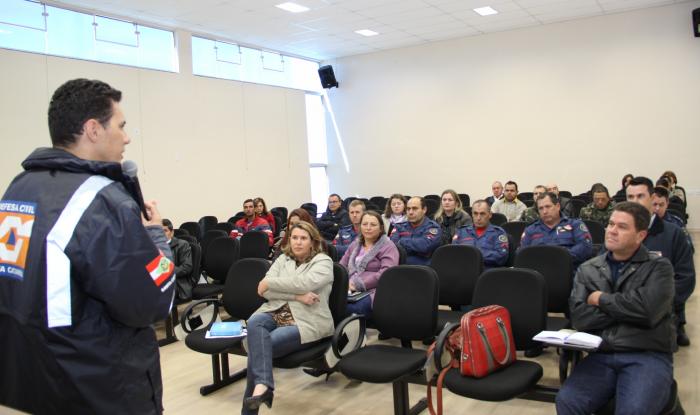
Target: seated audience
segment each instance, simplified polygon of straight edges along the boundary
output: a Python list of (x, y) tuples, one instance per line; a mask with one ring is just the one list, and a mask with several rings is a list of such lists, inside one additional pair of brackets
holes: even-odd
[[(532, 223), (539, 219), (539, 214), (537, 208), (536, 203), (533, 203), (533, 205), (525, 210), (521, 216), (520, 221), (523, 221), (527, 223)], [(537, 185), (533, 190), (533, 201), (536, 201), (538, 197), (546, 192), (546, 187), (543, 185)]]
[(365, 211), (366, 207), (363, 201), (355, 198), (349, 205), (349, 218), (351, 223), (340, 228), (337, 235), (332, 242), (337, 251), (338, 257), (342, 258), (348, 248), (357, 236), (359, 232), (360, 222), (362, 215)]
[(478, 200), (472, 204), (472, 210), (473, 224), (463, 226), (458, 228), (452, 240), (452, 244), (465, 245), (469, 245), (477, 247), (481, 252), (486, 270), (490, 268), (503, 266), (507, 261), (509, 252), (509, 244), (506, 232), (500, 227), (490, 224), (490, 220), (492, 216), (488, 203), (484, 200)]
[(574, 267), (578, 267), (581, 263), (592, 257), (593, 251), (591, 236), (585, 224), (580, 219), (572, 219), (561, 215), (561, 206), (555, 193), (547, 192), (538, 197), (536, 204), (541, 218), (527, 227), (524, 232), (520, 244), (520, 249), (530, 246), (547, 245), (563, 246), (568, 249), (572, 256)]
[(486, 198), (487, 203), (491, 206), (498, 200), (502, 199), (504, 196), (502, 183), (499, 181), (495, 181), (492, 185), (492, 195)]
[(405, 249), (407, 254), (407, 259), (406, 263), (410, 265), (429, 265), (433, 251), (442, 244), (442, 231), (440, 225), (426, 216), (427, 209), (424, 198), (415, 196), (408, 200), (407, 207), (407, 222), (399, 223), (396, 224), (390, 236), (391, 240)]
[(435, 214), (435, 221), (442, 227), (443, 239), (443, 243), (450, 244), (457, 228), (463, 226), (468, 225), (472, 223), (472, 218), (467, 212), (463, 210), (462, 203), (455, 190), (448, 189), (443, 192), (441, 196), (441, 205)]
[(255, 214), (260, 217), (266, 220), (270, 226), (273, 233), (273, 235), (276, 231), (276, 223), (273, 214), (268, 211), (264, 199), (258, 197), (254, 199)]
[(176, 303), (185, 302), (191, 300), (193, 287), (198, 283), (199, 275), (191, 275), (193, 270), (193, 266), (191, 248), (188, 242), (175, 237), (174, 235), (172, 222), (168, 219), (162, 219), (162, 223), (163, 229), (172, 253), (172, 256), (175, 267), (174, 271), (176, 276)]
[[(650, 251), (659, 253), (670, 260), (673, 267), (675, 287), (673, 305), (676, 318), (677, 342), (678, 346), (688, 346), (690, 341), (684, 327), (686, 322), (685, 309), (685, 304), (695, 288), (696, 277), (691, 246), (688, 242), (681, 228), (669, 222), (663, 220), (653, 215), (646, 237), (643, 242), (645, 247)], [(653, 214), (652, 195), (654, 190), (652, 181), (645, 177), (635, 177), (630, 182), (627, 188), (627, 200), (642, 204), (649, 212)]]
[(394, 243), (386, 236), (383, 222), (379, 214), (373, 211), (367, 211), (362, 214), (360, 224), (360, 234), (351, 244), (339, 262), (348, 269), (349, 277), (349, 292), (369, 292), (370, 294), (356, 302), (347, 304), (347, 314), (361, 314), (371, 319), (373, 301), (376, 287), (383, 272), (390, 267), (398, 265), (399, 253)]
[(316, 222), (317, 225), (322, 237), (327, 241), (332, 241), (337, 234), (339, 229), (344, 226), (350, 224), (348, 213), (342, 206), (342, 200), (338, 194), (331, 194), (328, 199), (328, 204), (327, 209)]
[(669, 199), (676, 197), (678, 197), (685, 205), (686, 201), (686, 196), (685, 191), (682, 187), (677, 185), (677, 178), (676, 174), (672, 171), (664, 171), (663, 176), (667, 177), (670, 181), (670, 187), (671, 185)]
[(406, 212), (406, 202), (404, 196), (400, 194), (392, 194), (388, 200), (382, 218), (387, 232), (391, 232), (391, 227), (397, 223), (405, 222), (407, 221)]
[(505, 184), (504, 197), (496, 201), (491, 207), (491, 211), (494, 213), (504, 214), (509, 222), (519, 220), (524, 212), (527, 208), (524, 203), (517, 199), (518, 191), (517, 183), (513, 181), (509, 181)]
[(622, 183), (622, 187), (615, 195), (615, 197), (625, 197), (626, 199), (626, 188), (629, 183), (629, 181), (635, 176), (633, 175), (628, 173), (623, 176), (621, 183)]
[(257, 216), (255, 213), (254, 203), (253, 199), (248, 199), (244, 201), (243, 207), (244, 217), (240, 219), (234, 224), (234, 229), (230, 232), (230, 237), (235, 238), (239, 238), (246, 233), (250, 231), (259, 231), (264, 232), (268, 237), (270, 247), (274, 244), (274, 238), (271, 227), (267, 221), (261, 217)]
[(299, 222), (291, 228), (289, 242), (281, 256), (274, 262), (258, 286), (258, 294), (268, 300), (247, 320), (247, 383), (244, 396), (242, 414), (256, 414), (263, 403), (271, 408), (275, 386), (273, 380), (272, 363), (273, 359), (301, 349), (310, 344), (333, 334), (334, 328), (333, 320), (329, 307), (329, 298), (334, 277), (332, 260), (322, 252), (321, 239), (316, 227), (306, 222)]
[(641, 244), (647, 235), (650, 218), (649, 212), (641, 206), (623, 201), (614, 207), (606, 232), (605, 244), (607, 252), (582, 264), (576, 275), (570, 299), (571, 319), (574, 329), (603, 337), (600, 350), (589, 354), (575, 366), (556, 396), (556, 410), (559, 415), (595, 413), (612, 399), (616, 400), (615, 414), (659, 414), (668, 400), (673, 380), (673, 364), (672, 355), (675, 345), (673, 341), (673, 269), (668, 259), (650, 251)]
[(285, 229), (281, 231), (279, 239), (274, 246), (272, 260), (276, 260), (282, 253), (284, 249), (288, 244), (290, 232), (289, 232), (292, 226), (302, 221), (315, 225), (311, 216), (306, 209), (298, 208), (293, 210), (289, 213)]
[(595, 221), (600, 223), (604, 226), (607, 226), (609, 218), (615, 204), (611, 199), (607, 188), (601, 184), (597, 184), (593, 186), (591, 190), (593, 202), (582, 208), (579, 215), (580, 219)]

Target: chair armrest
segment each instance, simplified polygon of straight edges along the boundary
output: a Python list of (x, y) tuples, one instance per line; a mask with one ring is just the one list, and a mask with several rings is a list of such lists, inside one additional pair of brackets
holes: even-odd
[(439, 372), (443, 369), (442, 362), (442, 354), (445, 349), (445, 343), (452, 332), (456, 328), (460, 328), (460, 323), (456, 322), (452, 323), (447, 323), (438, 336), (435, 342), (434, 355), (435, 369)]
[(352, 314), (339, 323), (334, 332), (332, 340), (332, 349), (335, 356), (340, 360), (343, 356), (339, 349), (344, 347), (339, 346), (341, 341), (345, 338), (347, 341), (347, 336), (345, 332), (346, 327), (355, 320), (359, 320), (360, 328), (356, 342), (351, 349), (343, 354), (345, 355), (360, 348), (361, 347), (365, 337), (366, 327), (366, 319), (364, 315)]
[(186, 309), (183, 313), (180, 319), (180, 324), (183, 330), (187, 333), (193, 332), (190, 328), (188, 323), (190, 317), (193, 312), (193, 308), (201, 304), (214, 305), (214, 311), (212, 314), (211, 320), (205, 325), (208, 330), (214, 322), (218, 316), (218, 310), (221, 305), (220, 299), (214, 298), (210, 298), (208, 299), (202, 299), (191, 303)]

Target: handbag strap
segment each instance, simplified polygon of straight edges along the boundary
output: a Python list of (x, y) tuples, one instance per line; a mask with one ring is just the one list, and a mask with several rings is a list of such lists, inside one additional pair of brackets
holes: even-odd
[(477, 323), (477, 328), (480, 334), (481, 339), (485, 349), (487, 351), (488, 365), (489, 371), (493, 370), (495, 361), (501, 366), (506, 364), (511, 358), (510, 337), (505, 327), (505, 324), (501, 318), (502, 317), (496, 317), (496, 321), (506, 346), (506, 352), (503, 360), (499, 360), (495, 358), (493, 350), (487, 337), (485, 328), (481, 322)]

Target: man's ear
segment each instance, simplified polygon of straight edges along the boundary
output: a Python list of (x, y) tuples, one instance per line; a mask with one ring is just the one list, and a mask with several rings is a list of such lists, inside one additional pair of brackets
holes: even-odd
[(641, 243), (645, 240), (648, 233), (648, 230), (642, 230), (637, 233), (637, 240), (640, 244)]
[(93, 119), (88, 119), (83, 125), (83, 135), (87, 137), (92, 143), (96, 142), (99, 136), (99, 133), (102, 126), (97, 120)]

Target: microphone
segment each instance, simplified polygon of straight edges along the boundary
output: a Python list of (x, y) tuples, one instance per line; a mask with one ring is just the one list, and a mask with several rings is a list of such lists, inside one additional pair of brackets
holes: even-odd
[(137, 203), (143, 215), (148, 222), (151, 218), (146, 208), (137, 175), (138, 171), (138, 166), (133, 160), (125, 160), (122, 165), (122, 169), (124, 174), (129, 180), (126, 182), (128, 190)]

